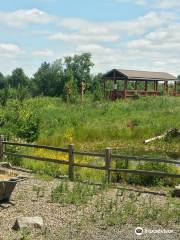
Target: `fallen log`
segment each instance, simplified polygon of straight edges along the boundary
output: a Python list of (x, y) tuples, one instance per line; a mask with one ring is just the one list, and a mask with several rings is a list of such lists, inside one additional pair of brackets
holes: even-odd
[(180, 130), (177, 129), (177, 128), (173, 128), (169, 130), (165, 133), (161, 135), (148, 139), (144, 141), (145, 144), (149, 143), (153, 141), (167, 138), (175, 137), (180, 136)]

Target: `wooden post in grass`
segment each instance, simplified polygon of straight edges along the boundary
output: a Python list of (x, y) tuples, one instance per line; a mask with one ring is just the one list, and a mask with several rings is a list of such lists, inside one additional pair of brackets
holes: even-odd
[(4, 136), (2, 135), (0, 135), (0, 161), (3, 161), (3, 146)]
[(83, 103), (84, 99), (84, 95), (85, 87), (85, 83), (83, 82), (81, 82), (81, 103)]
[(71, 144), (69, 146), (69, 178), (72, 182), (74, 179), (74, 146), (75, 145)]
[(110, 182), (111, 178), (111, 174), (110, 167), (111, 169), (111, 164), (112, 156), (111, 158), (112, 152), (112, 148), (106, 148), (105, 151), (105, 164), (106, 174), (107, 182)]

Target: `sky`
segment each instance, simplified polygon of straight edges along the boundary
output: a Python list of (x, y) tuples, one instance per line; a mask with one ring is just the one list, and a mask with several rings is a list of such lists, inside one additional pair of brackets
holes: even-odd
[(51, 62), (66, 56), (88, 52), (92, 54), (92, 59), (95, 65), (93, 69), (93, 73), (109, 71), (114, 68), (155, 71), (165, 71), (177, 76), (180, 72), (180, 0), (75, 0), (5, 0), (0, 0), (0, 72), (6, 75), (11, 73), (14, 68), (22, 67), (27, 75), (32, 76), (44, 61)]

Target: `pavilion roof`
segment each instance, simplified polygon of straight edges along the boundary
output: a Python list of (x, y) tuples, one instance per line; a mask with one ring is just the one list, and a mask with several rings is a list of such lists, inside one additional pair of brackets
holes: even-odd
[(104, 75), (104, 77), (111, 77), (111, 73), (115, 72), (120, 74), (120, 75), (125, 77), (129, 79), (138, 80), (153, 80), (162, 81), (166, 80), (169, 81), (173, 80), (177, 80), (178, 79), (174, 76), (168, 73), (164, 72), (160, 72), (142, 71), (133, 70), (115, 69), (111, 70), (111, 71)]

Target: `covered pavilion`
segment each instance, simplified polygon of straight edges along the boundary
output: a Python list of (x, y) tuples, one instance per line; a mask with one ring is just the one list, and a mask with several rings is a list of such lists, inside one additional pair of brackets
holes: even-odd
[[(111, 100), (115, 100), (119, 98), (124, 98), (124, 99), (133, 97), (137, 95), (142, 96), (158, 96), (162, 94), (176, 96), (180, 96), (180, 93), (177, 92), (177, 83), (178, 79), (174, 76), (168, 73), (164, 72), (137, 71), (133, 70), (114, 69), (103, 75), (103, 83), (104, 93), (105, 97), (111, 99)], [(109, 81), (111, 82), (110, 87), (111, 85), (111, 90), (107, 89), (107, 86)], [(161, 92), (160, 90), (160, 83), (163, 83), (163, 94), (161, 89)], [(170, 91), (169, 84), (173, 85), (173, 90)], [(138, 88), (139, 82), (141, 86), (141, 88)], [(130, 88), (128, 87), (130, 82), (131, 83)], [(150, 89), (150, 85), (151, 87), (153, 89)]]

